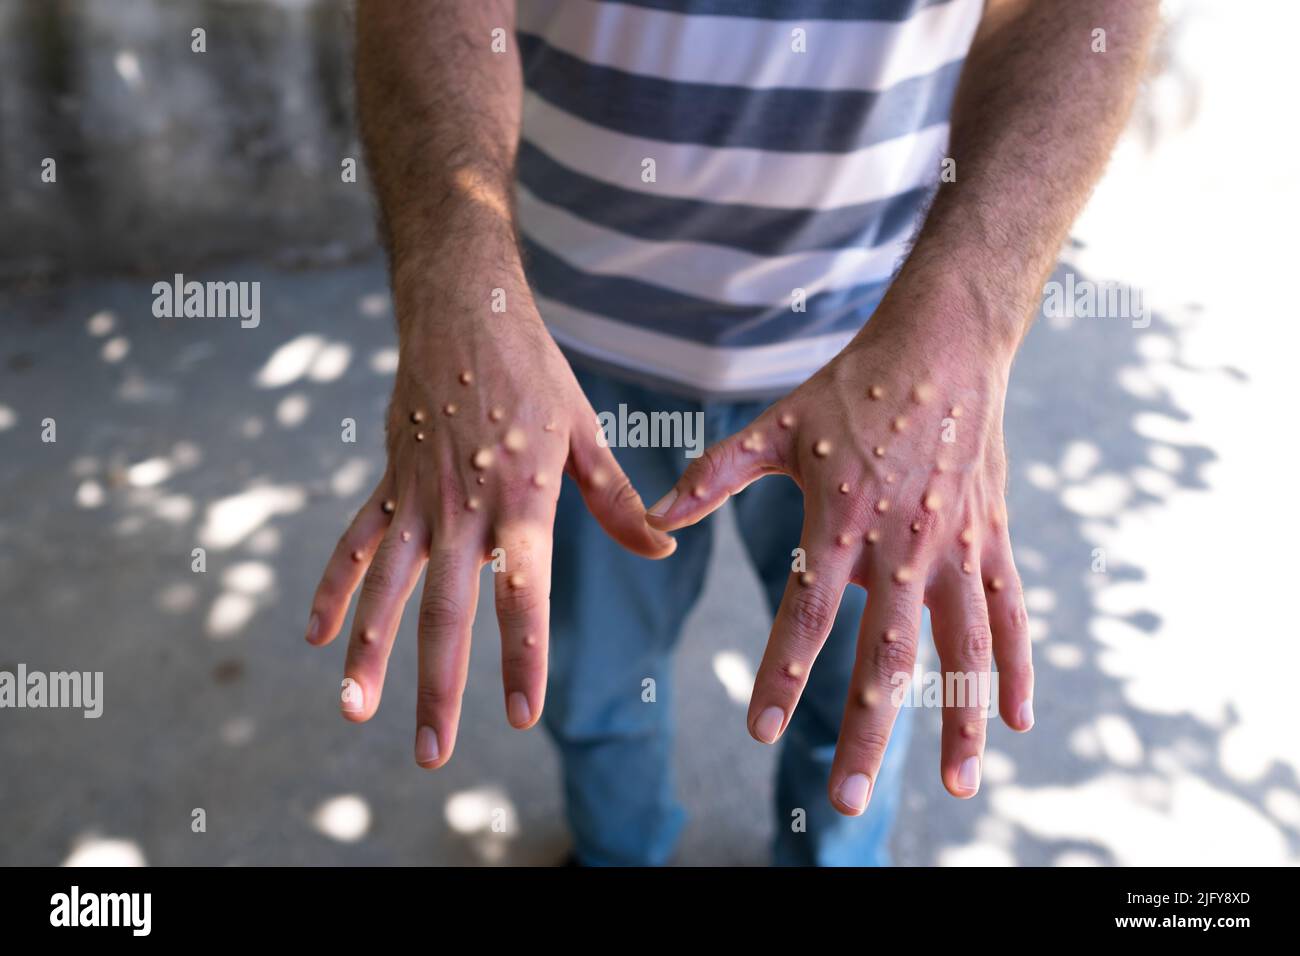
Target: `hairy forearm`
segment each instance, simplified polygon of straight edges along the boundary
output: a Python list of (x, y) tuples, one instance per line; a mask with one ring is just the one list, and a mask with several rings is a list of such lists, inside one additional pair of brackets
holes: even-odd
[[(522, 282), (513, 223), (512, 178), (519, 128), (522, 79), (514, 38), (514, 0), (406, 3), (395, 0), (361, 0), (357, 10), (356, 81), (359, 120), (371, 175), (380, 208), (382, 234), (390, 256), (399, 322), (406, 322), (401, 302), (409, 291), (420, 297), (441, 294), (466, 306), (479, 303), (494, 286), (518, 288)], [(493, 30), (504, 30), (505, 53), (492, 51)]]
[[(1013, 353), (1035, 313), (1041, 289), (1071, 225), (1099, 177), (1132, 106), (1158, 19), (1157, 0), (989, 0), (959, 83), (953, 108), (950, 156), (955, 162), (955, 181), (941, 183), (928, 216), (896, 283), (902, 296), (923, 296), (927, 289), (942, 289), (957, 299), (971, 329), (1002, 355)], [(1094, 52), (1095, 30), (1105, 30), (1105, 52)]]

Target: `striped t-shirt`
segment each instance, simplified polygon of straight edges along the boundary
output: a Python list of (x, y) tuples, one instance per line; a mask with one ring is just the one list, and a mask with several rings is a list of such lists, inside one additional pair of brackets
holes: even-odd
[(983, 6), (977, 0), (518, 0), (518, 31), (525, 85), (517, 187), (518, 219), (528, 274), (541, 314), (558, 343), (577, 358), (701, 397), (771, 396), (799, 384), (837, 353), (872, 314), (901, 258), (942, 168), (953, 92)]

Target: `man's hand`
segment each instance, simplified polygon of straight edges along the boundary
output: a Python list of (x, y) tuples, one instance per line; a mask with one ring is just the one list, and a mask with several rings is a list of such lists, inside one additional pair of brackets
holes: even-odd
[[(923, 602), (929, 608), (942, 671), (979, 676), (987, 688), (991, 661), (998, 662), (1001, 718), (1015, 731), (1031, 728), (1033, 678), (1026, 616), (1007, 529), (1002, 413), (1010, 356), (958, 332), (965, 319), (947, 314), (952, 303), (909, 301), (906, 310), (891, 296), (851, 345), (818, 374), (760, 416), (750, 427), (706, 450), (647, 518), (653, 526), (669, 531), (697, 522), (763, 474), (787, 474), (805, 493), (805, 521), (797, 557), (758, 672), (748, 714), (749, 732), (761, 742), (774, 743), (787, 725), (831, 627), (846, 584), (858, 584), (868, 591), (853, 675), (829, 785), (830, 800), (842, 814), (863, 813), (897, 714), (899, 695), (914, 670)], [(944, 701), (941, 778), (954, 797), (970, 797), (978, 790), (986, 716), (977, 700)]]
[(513, 727), (531, 728), (542, 712), (546, 681), (552, 526), (563, 473), (576, 480), (588, 506), (610, 536), (636, 553), (657, 559), (673, 552), (673, 539), (646, 526), (643, 505), (609, 450), (599, 442), (595, 413), (530, 302), (505, 316), (488, 313), (485, 300), (476, 311), (465, 302), (421, 302), (413, 308), (437, 315), (437, 321), (403, 320), (401, 354), (388, 420), (388, 464), (384, 476), (336, 546), (313, 599), (307, 640), (316, 645), (329, 644), (341, 629), (353, 591), (361, 584), (361, 595), (350, 634), (341, 704), (345, 718), (367, 721), (378, 708), (389, 656), (403, 609), (427, 563), (427, 571), (420, 605), (416, 761), (427, 769), (444, 765), (454, 749), (482, 565), (493, 562), (507, 717)]

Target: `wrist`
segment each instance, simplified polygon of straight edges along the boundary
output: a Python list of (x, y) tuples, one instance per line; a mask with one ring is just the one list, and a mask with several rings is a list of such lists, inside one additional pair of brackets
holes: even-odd
[(993, 277), (988, 270), (962, 260), (960, 256), (944, 257), (942, 264), (929, 257), (919, 258), (914, 253), (900, 272), (864, 331), (875, 326), (877, 332), (913, 341), (924, 351), (969, 357), (996, 368), (1008, 370), (1023, 337), (1036, 297), (1031, 299), (1019, 283), (1014, 287)]
[(492, 319), (513, 321), (537, 317), (514, 235), (478, 222), (461, 220), (441, 223), (438, 238), (421, 241), (395, 241), (390, 252), (392, 289), (399, 330), (403, 334), (432, 326), (443, 329), (448, 321), (464, 320), (477, 323)]

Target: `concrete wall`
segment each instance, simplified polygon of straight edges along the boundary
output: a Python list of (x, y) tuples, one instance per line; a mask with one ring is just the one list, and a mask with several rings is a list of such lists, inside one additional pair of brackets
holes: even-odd
[[(278, 258), (339, 258), (374, 245), (373, 214), (351, 112), (350, 9), (345, 0), (0, 0), (0, 279), (55, 275), (73, 271), (133, 271), (200, 262), (217, 256), (265, 254)], [(349, 155), (359, 161), (358, 183), (343, 183), (339, 163)], [(191, 51), (191, 30), (205, 28), (207, 53)], [(57, 183), (41, 182), (42, 160), (56, 159)]]

